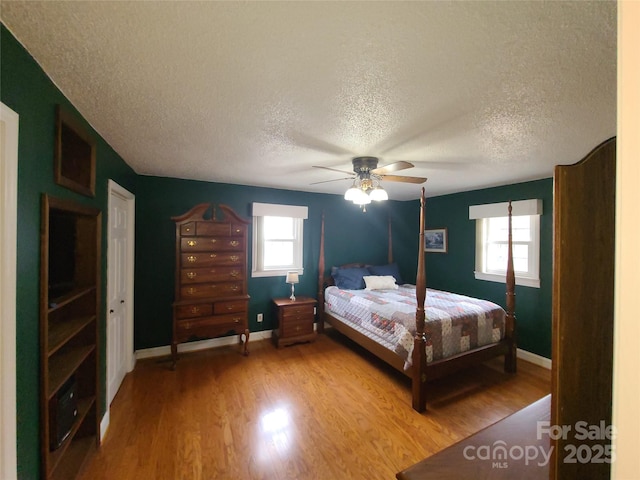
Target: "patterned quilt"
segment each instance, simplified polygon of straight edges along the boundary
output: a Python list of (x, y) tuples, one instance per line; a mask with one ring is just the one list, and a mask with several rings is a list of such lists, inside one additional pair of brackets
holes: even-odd
[[(411, 365), (415, 324), (416, 298), (414, 285), (404, 285), (395, 290), (341, 290), (334, 286), (328, 287), (325, 291), (325, 311), (329, 312), (350, 324), (359, 331), (397, 353), (405, 360), (405, 369)], [(504, 337), (506, 312), (498, 305), (488, 301), (428, 288), (425, 303), (426, 322), (425, 326), (427, 363), (482, 346), (498, 342)]]

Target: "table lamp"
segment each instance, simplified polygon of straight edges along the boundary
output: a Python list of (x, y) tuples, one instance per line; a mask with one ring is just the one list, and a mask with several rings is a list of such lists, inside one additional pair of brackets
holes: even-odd
[(294, 285), (298, 283), (299, 283), (299, 277), (298, 272), (287, 272), (286, 279), (286, 283), (292, 284), (291, 285), (291, 295), (289, 298), (293, 301), (295, 301), (294, 289)]

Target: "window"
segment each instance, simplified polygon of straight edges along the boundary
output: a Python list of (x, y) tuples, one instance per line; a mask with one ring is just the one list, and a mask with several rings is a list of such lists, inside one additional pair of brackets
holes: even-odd
[[(508, 251), (508, 216), (504, 215), (508, 207), (507, 203), (485, 205), (473, 206), (469, 209), (470, 219), (476, 219), (476, 252), (475, 279), (486, 280), (505, 283)], [(512, 239), (514, 270), (516, 278), (516, 284), (540, 288), (539, 270), (540, 228), (540, 215), (542, 211), (542, 200), (527, 200), (518, 202), (512, 202)]]
[(271, 204), (253, 203), (253, 254), (252, 277), (277, 276), (285, 275), (290, 271), (295, 271), (303, 275), (303, 220), (308, 217), (308, 207)]

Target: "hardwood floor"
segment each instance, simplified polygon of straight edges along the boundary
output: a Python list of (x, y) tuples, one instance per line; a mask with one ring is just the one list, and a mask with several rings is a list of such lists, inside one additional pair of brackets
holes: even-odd
[(81, 478), (85, 480), (118, 479), (240, 479), (294, 479), (298, 480), (393, 479), (397, 472), (522, 408), (550, 392), (550, 371), (525, 362), (519, 361), (519, 373), (513, 376), (504, 373), (498, 360), (431, 383), (425, 413), (420, 415), (411, 408), (411, 392), (409, 380), (338, 334), (320, 335), (316, 343), (295, 345), (277, 350), (270, 341), (251, 342), (249, 357), (242, 357), (234, 346), (181, 355), (176, 370), (171, 372), (169, 359), (139, 361), (134, 371), (127, 376), (112, 405), (110, 426), (98, 455), (94, 457)]

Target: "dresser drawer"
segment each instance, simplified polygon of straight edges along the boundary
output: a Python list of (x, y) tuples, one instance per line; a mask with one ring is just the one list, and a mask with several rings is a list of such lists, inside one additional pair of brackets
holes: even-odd
[(181, 269), (180, 279), (183, 284), (187, 284), (211, 282), (235, 281), (244, 279), (244, 273), (242, 269), (235, 267), (210, 267), (206, 268), (201, 268)]
[(197, 236), (193, 237), (181, 238), (180, 243), (181, 252), (212, 252), (235, 251), (244, 252), (245, 248), (244, 238), (226, 237), (203, 237)]
[(233, 252), (211, 253), (203, 252), (201, 253), (195, 252), (193, 253), (185, 253), (181, 254), (181, 264), (182, 268), (216, 266), (245, 266), (245, 252)]
[(180, 227), (180, 234), (183, 236), (194, 236), (196, 233), (195, 222), (191, 222), (183, 224)]
[(213, 311), (215, 315), (221, 314), (225, 314), (241, 312), (247, 312), (248, 301), (244, 300), (237, 300), (235, 301), (219, 301), (214, 303), (213, 307)]
[(290, 306), (282, 307), (282, 316), (286, 318), (292, 317), (293, 318), (309, 318), (313, 319), (314, 313), (314, 305), (306, 304), (308, 305), (294, 305)]
[(202, 304), (184, 305), (176, 307), (176, 315), (179, 319), (196, 317), (209, 316), (213, 314), (213, 309), (212, 305), (207, 303)]
[(313, 320), (309, 318), (299, 319), (283, 319), (282, 323), (279, 327), (282, 338), (288, 338), (303, 335), (313, 334)]
[(242, 332), (247, 327), (246, 314), (238, 314), (234, 315), (218, 315), (194, 319), (180, 320), (176, 321), (176, 334), (181, 341), (186, 340), (193, 336), (200, 337), (212, 337), (225, 334), (230, 331)]
[(243, 236), (246, 230), (246, 225), (223, 223), (201, 222), (197, 222), (196, 227), (196, 234), (202, 236)]
[(243, 293), (243, 282), (228, 282), (226, 283), (196, 284), (188, 286), (182, 286), (180, 289), (181, 299), (195, 298), (212, 298), (230, 295), (235, 295)]

